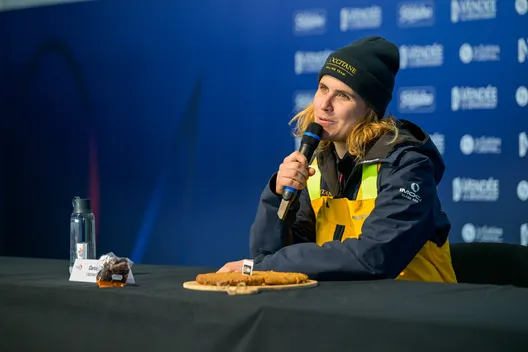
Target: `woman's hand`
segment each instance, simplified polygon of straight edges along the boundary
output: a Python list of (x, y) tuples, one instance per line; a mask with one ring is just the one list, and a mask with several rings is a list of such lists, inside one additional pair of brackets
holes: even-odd
[(297, 150), (284, 159), (283, 163), (280, 165), (276, 180), (276, 187), (275, 191), (277, 195), (282, 195), (284, 188), (288, 186), (298, 190), (305, 188), (307, 183), (308, 177), (315, 175), (315, 169), (309, 167), (307, 158)]
[[(238, 261), (230, 262), (226, 263), (223, 267), (218, 270), (217, 273), (237, 272), (241, 272), (243, 267), (243, 262), (246, 260), (240, 260)], [(246, 259), (248, 261), (253, 262), (252, 260)]]

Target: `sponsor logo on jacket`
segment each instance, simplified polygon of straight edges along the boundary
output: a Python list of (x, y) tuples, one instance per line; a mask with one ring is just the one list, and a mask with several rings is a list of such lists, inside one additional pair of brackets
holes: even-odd
[(416, 203), (420, 203), (423, 199), (418, 195), (420, 188), (420, 186), (416, 183), (411, 183), (410, 188), (403, 188), (403, 187), (399, 189), (400, 194), (405, 198), (411, 201)]

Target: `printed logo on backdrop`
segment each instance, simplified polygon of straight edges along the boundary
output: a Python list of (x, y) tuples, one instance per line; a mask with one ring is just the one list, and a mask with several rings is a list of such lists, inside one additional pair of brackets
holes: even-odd
[(322, 51), (297, 51), (294, 56), (294, 70), (297, 75), (311, 73), (318, 73), (323, 66), (329, 56), (333, 51), (328, 49)]
[(444, 48), (442, 44), (433, 43), (435, 44), (421, 46), (417, 45), (403, 45), (399, 48), (400, 52), (400, 69), (427, 67), (437, 67), (442, 65), (444, 61)]
[(298, 36), (309, 35), (314, 35), (323, 34), (326, 32), (327, 24), (327, 15), (326, 10), (322, 9), (313, 9), (309, 10), (299, 10), (294, 12), (293, 17), (293, 33)]
[(521, 201), (525, 201), (528, 200), (528, 181), (524, 180), (523, 180), (519, 182), (517, 186), (517, 194), (519, 198)]
[(375, 5), (372, 6), (359, 8), (342, 8), (340, 12), (340, 28), (342, 32), (351, 30), (368, 29), (372, 29), (381, 27), (382, 23), (382, 7)]
[(517, 104), (521, 107), (526, 107), (528, 104), (528, 91), (527, 87), (524, 86), (520, 86), (516, 91), (515, 97)]
[(465, 110), (495, 109), (498, 104), (498, 91), (497, 87), (490, 85), (483, 87), (458, 87), (456, 86), (451, 89), (451, 105), (452, 111)]
[(528, 136), (526, 132), (521, 132), (519, 135), (519, 155), (520, 157), (524, 157), (527, 155), (528, 149)]
[(315, 91), (311, 90), (301, 90), (303, 91), (298, 91), (294, 92), (293, 97), (294, 112), (296, 113), (301, 111), (307, 107), (312, 101), (315, 93)]
[(525, 15), (528, 11), (528, 0), (516, 0), (515, 3), (515, 8), (518, 14), (521, 15)]
[(525, 62), (528, 55), (528, 39), (524, 38), (519, 38), (518, 41), (518, 59), (519, 63), (523, 63)]
[(402, 28), (433, 26), (435, 22), (435, 5), (433, 0), (425, 1), (408, 1), (399, 3), (397, 14), (398, 16), (397, 25)]
[(455, 23), (467, 21), (484, 20), (492, 19), (496, 18), (497, 14), (497, 0), (451, 0), (451, 22)]
[(522, 224), (520, 230), (520, 244), (524, 246), (528, 246), (528, 223), (524, 223), (526, 224)]
[(500, 61), (500, 47), (497, 45), (486, 45), (482, 44), (474, 46), (468, 43), (461, 44), (459, 51), (459, 56), (462, 63), (468, 64), (472, 62)]
[(443, 134), (437, 133), (433, 133), (435, 134), (431, 134), (430, 137), (433, 142), (440, 153), (442, 156), (445, 152), (445, 135)]
[(461, 230), (461, 234), (462, 238), (466, 243), (477, 242), (488, 242), (503, 243), (503, 229), (493, 226), (477, 226), (470, 223), (466, 223)]
[(434, 87), (430, 86), (418, 86), (416, 87), (401, 87), (398, 91), (398, 111), (401, 113), (431, 113), (435, 111), (436, 107), (436, 92)]
[(502, 142), (501, 138), (496, 137), (484, 136), (478, 137), (476, 138), (468, 134), (466, 134), (461, 138), (460, 143), (460, 149), (464, 155), (479, 154), (501, 154), (501, 146)]
[(493, 178), (483, 179), (476, 179), (455, 177), (452, 182), (453, 200), (455, 202), (494, 202), (498, 201), (500, 193), (499, 188), (499, 180)]

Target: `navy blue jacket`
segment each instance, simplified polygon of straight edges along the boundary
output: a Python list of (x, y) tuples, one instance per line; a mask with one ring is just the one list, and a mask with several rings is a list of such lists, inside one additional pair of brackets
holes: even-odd
[[(300, 192), (284, 221), (279, 220), (277, 213), (282, 198), (274, 192), (276, 173), (262, 192), (255, 220), (250, 230), (250, 252), (254, 262), (254, 270), (269, 270), (306, 273), (310, 278), (320, 280), (360, 280), (394, 278), (407, 266), (428, 240), (442, 246), (447, 239), (451, 225), (441, 206), (437, 193), (437, 186), (443, 175), (445, 165), (438, 150), (428, 135), (416, 125), (400, 119), (400, 135), (395, 143), (386, 145), (394, 136), (386, 135), (372, 143), (363, 161), (355, 163), (350, 156), (338, 161), (333, 149), (318, 153), (318, 165), (322, 174), (322, 189), (337, 197), (355, 198), (359, 188), (361, 177), (361, 163), (376, 162), (381, 163), (377, 181), (378, 194), (373, 211), (363, 224), (360, 239), (350, 238), (343, 241), (337, 238), (320, 246), (315, 243), (315, 217), (306, 187)], [(402, 189), (410, 190), (413, 182), (419, 186), (420, 202), (414, 202), (402, 195)], [(338, 183), (338, 170), (344, 174), (344, 184)]]

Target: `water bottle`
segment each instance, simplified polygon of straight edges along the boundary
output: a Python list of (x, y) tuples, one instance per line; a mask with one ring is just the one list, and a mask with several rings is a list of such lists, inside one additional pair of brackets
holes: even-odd
[(90, 203), (90, 199), (83, 199), (79, 197), (74, 197), (72, 201), (73, 207), (73, 211), (70, 218), (70, 247), (69, 270), (71, 274), (74, 263), (76, 259), (96, 259), (96, 245), (95, 222), (95, 217), (91, 209)]

